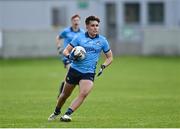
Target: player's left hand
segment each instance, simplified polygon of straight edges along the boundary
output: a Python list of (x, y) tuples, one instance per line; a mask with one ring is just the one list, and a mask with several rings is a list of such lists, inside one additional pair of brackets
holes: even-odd
[(101, 67), (97, 75), (98, 78), (101, 74), (102, 74), (104, 69), (105, 69), (106, 66), (105, 65), (101, 65)]

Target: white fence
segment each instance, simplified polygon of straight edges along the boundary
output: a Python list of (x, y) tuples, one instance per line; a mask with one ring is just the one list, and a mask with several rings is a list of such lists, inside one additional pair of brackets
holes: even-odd
[(0, 50), (1, 57), (5, 58), (26, 57), (41, 57), (54, 56), (58, 53), (56, 53), (56, 49), (55, 38), (57, 34), (57, 31), (51, 30), (6, 30), (2, 31), (2, 46)]
[(180, 28), (175, 28), (163, 29), (153, 28), (149, 28), (144, 31), (144, 37), (143, 50), (143, 54), (146, 55), (180, 55)]
[[(117, 41), (109, 39), (112, 50), (115, 55), (166, 55), (175, 56), (180, 55), (180, 28), (174, 28), (169, 29), (159, 28), (153, 28), (139, 29), (139, 33), (137, 29), (137, 27), (135, 32), (138, 32), (138, 36), (137, 33), (136, 33), (134, 39), (133, 36), (128, 34), (130, 38), (129, 40), (127, 36), (123, 39), (122, 34), (120, 37), (120, 41), (118, 38)], [(41, 57), (56, 56), (56, 51), (55, 38), (58, 32), (57, 30), (3, 30), (0, 34), (0, 57), (5, 58), (16, 58), (37, 57)]]

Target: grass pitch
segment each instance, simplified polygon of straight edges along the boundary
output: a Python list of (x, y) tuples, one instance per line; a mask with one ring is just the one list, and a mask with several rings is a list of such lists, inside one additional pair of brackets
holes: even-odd
[[(117, 57), (111, 66), (104, 71), (103, 75), (95, 80), (94, 88), (84, 103), (73, 115), (72, 122), (68, 123), (59, 122), (59, 119), (52, 122), (47, 121), (48, 116), (53, 112), (55, 106), (58, 87), (60, 82), (64, 78), (66, 71), (61, 63), (56, 58), (44, 59), (26, 59), (0, 60), (0, 128), (6, 127), (11, 128), (42, 128), (46, 127), (57, 128), (88, 128), (92, 127), (103, 128), (103, 127), (110, 128), (112, 127), (117, 128), (135, 128), (139, 127), (144, 128), (148, 127), (165, 128), (180, 128), (180, 58), (176, 57)], [(64, 113), (71, 101), (78, 94), (78, 88), (77, 86), (71, 97), (67, 101), (62, 110), (63, 114)]]

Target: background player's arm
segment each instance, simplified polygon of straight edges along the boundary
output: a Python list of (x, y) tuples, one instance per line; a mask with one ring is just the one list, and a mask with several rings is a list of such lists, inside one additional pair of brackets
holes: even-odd
[(62, 39), (58, 34), (56, 37), (56, 45), (58, 50), (58, 54), (61, 54), (63, 49), (62, 50), (63, 45), (61, 39)]

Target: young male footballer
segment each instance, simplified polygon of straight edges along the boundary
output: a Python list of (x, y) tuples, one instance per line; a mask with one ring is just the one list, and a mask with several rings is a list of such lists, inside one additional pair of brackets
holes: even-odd
[[(78, 109), (88, 95), (92, 89), (94, 80), (97, 61), (99, 60), (100, 55), (101, 51), (103, 51), (105, 55), (105, 60), (103, 64), (101, 66), (98, 76), (102, 74), (103, 70), (108, 66), (110, 65), (113, 59), (112, 53), (110, 47), (106, 38), (99, 34), (99, 26), (100, 20), (98, 17), (94, 16), (88, 16), (85, 21), (87, 32), (83, 34), (80, 34), (71, 41), (67, 46), (63, 52), (64, 56), (66, 56), (68, 59), (73, 60), (70, 66), (68, 73), (67, 72), (64, 88), (57, 102), (54, 112), (49, 116), (48, 120), (51, 121), (55, 119), (61, 113), (61, 109), (67, 99), (71, 94), (76, 85), (79, 85), (79, 93), (67, 110), (64, 115), (63, 114), (60, 118), (61, 121), (67, 122), (71, 121), (71, 117), (72, 113)], [(86, 49), (86, 54), (84, 59), (82, 60), (78, 60), (79, 57), (72, 52), (70, 51), (77, 46), (81, 46)]]
[[(61, 59), (64, 64), (64, 66), (68, 71), (69, 67), (69, 66), (71, 62), (71, 60), (70, 60), (64, 56), (63, 57), (62, 52), (70, 42), (75, 36), (81, 33), (84, 33), (84, 30), (80, 28), (80, 17), (77, 13), (75, 16), (74, 14), (71, 18), (71, 27), (69, 27), (65, 28), (62, 32), (58, 32), (60, 33), (56, 36), (56, 43), (58, 51), (58, 54), (62, 55), (61, 58)], [(64, 81), (63, 81), (60, 86), (58, 96), (59, 98), (59, 96), (62, 91), (64, 85)], [(63, 45), (61, 41), (61, 40), (63, 39), (64, 40)]]

